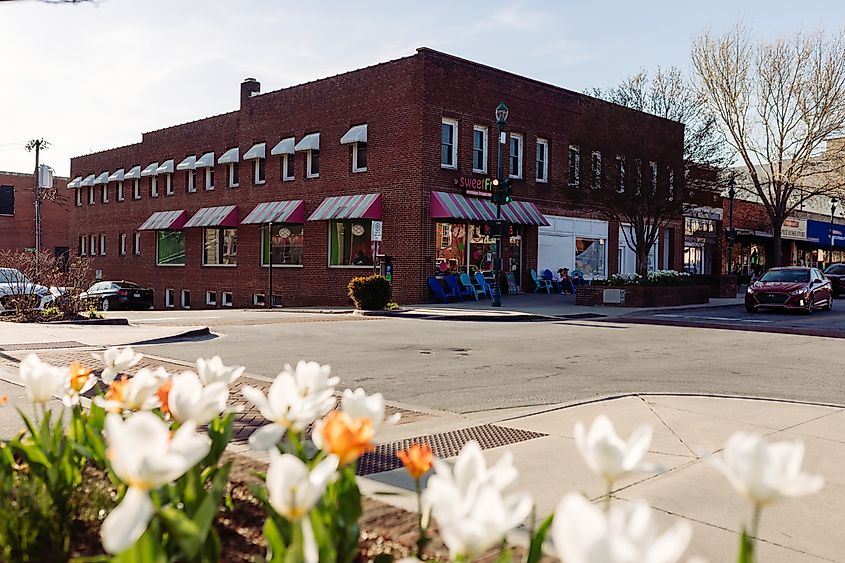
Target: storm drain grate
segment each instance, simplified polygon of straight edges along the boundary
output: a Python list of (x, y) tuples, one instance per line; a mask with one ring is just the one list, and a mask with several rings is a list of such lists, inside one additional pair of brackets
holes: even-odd
[(392, 470), (402, 467), (402, 463), (395, 454), (399, 451), (407, 449), (414, 443), (421, 443), (428, 444), (437, 458), (446, 458), (456, 456), (467, 442), (473, 440), (477, 441), (482, 449), (488, 449), (547, 436), (547, 434), (493, 425), (485, 424), (464, 429), (429, 435), (406, 439), (376, 446), (375, 450), (366, 454), (359, 459), (357, 471), (357, 475), (367, 475)]
[(55, 342), (31, 343), (0, 344), (0, 351), (33, 350), (55, 349), (72, 348), (86, 347), (89, 345), (74, 341), (59, 341)]

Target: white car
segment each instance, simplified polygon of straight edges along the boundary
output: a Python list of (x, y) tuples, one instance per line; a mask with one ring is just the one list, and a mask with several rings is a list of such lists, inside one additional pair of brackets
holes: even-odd
[(17, 298), (30, 298), (32, 302), (32, 307), (36, 309), (42, 309), (52, 302), (61, 292), (56, 288), (48, 288), (44, 286), (32, 283), (22, 272), (13, 268), (0, 268), (0, 314), (12, 310), (11, 301)]

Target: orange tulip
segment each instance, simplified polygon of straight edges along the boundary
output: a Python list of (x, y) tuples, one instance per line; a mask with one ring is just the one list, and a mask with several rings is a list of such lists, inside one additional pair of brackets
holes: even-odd
[(160, 408), (162, 413), (166, 415), (170, 414), (168, 399), (169, 397), (169, 393), (172, 387), (172, 382), (169, 378), (161, 384), (158, 389), (157, 394), (161, 404)]
[(8, 400), (8, 395), (4, 394), (2, 395), (0, 395), (0, 406), (4, 405)]
[(420, 479), (425, 473), (431, 469), (433, 460), (433, 454), (429, 444), (420, 444), (414, 443), (408, 449), (397, 452), (397, 456), (402, 462), (406, 471), (416, 480)]
[(112, 382), (105, 394), (105, 400), (108, 401), (113, 400), (121, 403), (125, 401), (125, 387), (129, 384), (129, 380), (125, 375), (121, 379), (117, 379)]
[(365, 453), (374, 449), (372, 442), (374, 431), (371, 420), (367, 417), (353, 419), (343, 411), (332, 411), (321, 421), (319, 431), (323, 444), (323, 448), (330, 453), (337, 455), (340, 461), (340, 465), (346, 465), (356, 460)]
[(69, 366), (70, 380), (70, 386), (76, 393), (80, 392), (88, 381), (91, 376), (93, 370), (88, 368), (87, 368), (77, 361), (73, 361)]

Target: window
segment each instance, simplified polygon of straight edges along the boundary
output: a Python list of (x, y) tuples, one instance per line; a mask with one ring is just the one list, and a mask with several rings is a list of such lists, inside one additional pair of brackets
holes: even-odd
[(106, 235), (101, 233), (100, 238), (100, 255), (104, 256), (106, 253)]
[(519, 134), (512, 133), (510, 136), (509, 150), (510, 178), (520, 179), (523, 175), (523, 137)]
[(586, 276), (594, 278), (602, 278), (606, 276), (605, 261), (605, 239), (575, 238), (575, 245), (576, 246), (575, 265), (576, 269), (581, 270)]
[(122, 181), (118, 181), (117, 186), (116, 197), (117, 201), (124, 201), (125, 199), (124, 188), (124, 182)]
[(222, 306), (227, 307), (232, 307), (233, 305), (233, 296), (231, 292), (222, 292)]
[(204, 242), (203, 265), (208, 266), (237, 265), (237, 228), (206, 228), (204, 231)]
[(625, 189), (625, 157), (620, 155), (616, 155), (617, 175), (617, 193), (624, 193)]
[(545, 183), (548, 182), (548, 140), (538, 138), (536, 146), (536, 178), (537, 182)]
[(78, 188), (74, 190), (75, 192), (75, 205), (77, 206), (81, 206), (82, 204), (82, 188)]
[(228, 164), (229, 187), (239, 187), (239, 162), (233, 162)]
[(435, 272), (444, 272), (455, 273), (466, 272), (467, 256), (467, 225), (455, 223), (436, 223), (435, 228), (436, 242), (435, 263)]
[(302, 265), (303, 241), (303, 225), (293, 224), (275, 224), (270, 227), (270, 234), (268, 238), (268, 228), (265, 224), (262, 229), (262, 266), (268, 266), (268, 253), (271, 253), (273, 265)]
[(88, 189), (88, 201), (89, 205), (94, 205), (95, 203), (95, 189), (93, 186), (89, 186)]
[(488, 131), (487, 127), (475, 125), (473, 129), (473, 172), (482, 174), (487, 173), (488, 149)]
[(158, 193), (157, 178), (154, 174), (153, 176), (150, 176), (150, 186), (149, 184), (151, 198), (152, 197), (158, 197)]
[(352, 146), (352, 169), (353, 173), (363, 172), (367, 171), (367, 160), (368, 144), (365, 142), (355, 142)]
[(0, 215), (15, 215), (15, 192), (13, 186), (0, 186)]
[(83, 256), (87, 255), (87, 240), (88, 240), (87, 236), (83, 235), (79, 237), (79, 256)]
[(215, 306), (216, 306), (217, 302), (217, 296), (216, 292), (212, 291), (206, 291), (205, 296), (205, 301), (206, 305)]
[(124, 233), (120, 233), (119, 238), (119, 253), (122, 257), (126, 255), (126, 234)]
[(190, 309), (190, 291), (183, 289), (181, 292), (181, 307), (184, 309)]
[(175, 294), (175, 290), (171, 288), (165, 289), (165, 307), (174, 307)]
[(652, 193), (656, 193), (658, 184), (658, 171), (656, 162), (650, 161), (649, 164), (651, 185)]
[(641, 159), (635, 159), (636, 189), (636, 194), (640, 196), (642, 185), (642, 166)]
[(452, 119), (443, 118), (441, 124), (441, 168), (457, 169), (457, 152), (458, 130), (458, 122)]
[(103, 184), (101, 189), (102, 191), (101, 196), (101, 200), (104, 204), (109, 202), (109, 198), (108, 185), (107, 183)]
[(261, 294), (255, 293), (257, 294), (253, 294), (253, 300), (252, 302), (253, 306), (259, 306), (261, 307), (266, 306), (266, 299), (265, 294)]
[(254, 168), (253, 172), (254, 184), (259, 185), (265, 183), (265, 158), (256, 158), (254, 161)]
[(165, 230), (156, 231), (156, 266), (184, 266), (186, 256), (184, 231), (178, 230), (169, 231)]
[(169, 196), (174, 194), (173, 184), (172, 179), (173, 173), (165, 173), (165, 193)]
[(133, 254), (137, 256), (141, 254), (141, 232), (134, 232), (133, 249)]
[(294, 180), (294, 174), (295, 154), (283, 154), (281, 160), (281, 179), (284, 181), (289, 181)]
[(214, 189), (214, 166), (209, 166), (205, 168), (205, 190), (210, 191)]
[(186, 170), (186, 188), (188, 193), (196, 192), (196, 172), (193, 168), (189, 170)]
[(568, 151), (569, 175), (569, 187), (580, 187), (580, 149), (578, 146), (570, 145)]
[(669, 195), (668, 197), (671, 202), (674, 198), (675, 193), (674, 178), (674, 170), (669, 168), (668, 175), (668, 187)]
[(137, 200), (141, 198), (140, 181), (141, 180), (137, 178), (133, 180), (133, 199)]
[(319, 149), (311, 149), (307, 151), (307, 169), (306, 167), (307, 175), (306, 173), (307, 178), (315, 178), (319, 177)]
[(593, 151), (591, 157), (591, 185), (593, 189), (597, 189), (601, 188), (602, 172), (602, 168), (601, 153), (598, 151)]
[(97, 253), (97, 239), (96, 235), (90, 235), (89, 240), (89, 247), (90, 255), (94, 257)]
[(371, 235), (371, 221), (364, 219), (353, 219), (355, 220), (332, 221), (330, 225), (330, 266), (372, 266)]

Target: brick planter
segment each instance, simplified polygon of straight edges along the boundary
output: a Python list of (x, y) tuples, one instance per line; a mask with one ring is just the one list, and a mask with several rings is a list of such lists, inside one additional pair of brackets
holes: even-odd
[(733, 298), (737, 296), (738, 284), (736, 275), (721, 275), (717, 276), (707, 275), (695, 275), (693, 277), (696, 284), (710, 286), (710, 298)]
[(594, 286), (590, 285), (579, 287), (576, 294), (576, 305), (592, 306), (601, 305), (627, 307), (662, 307), (692, 304), (705, 304), (709, 302), (710, 287), (706, 285), (682, 286)]

